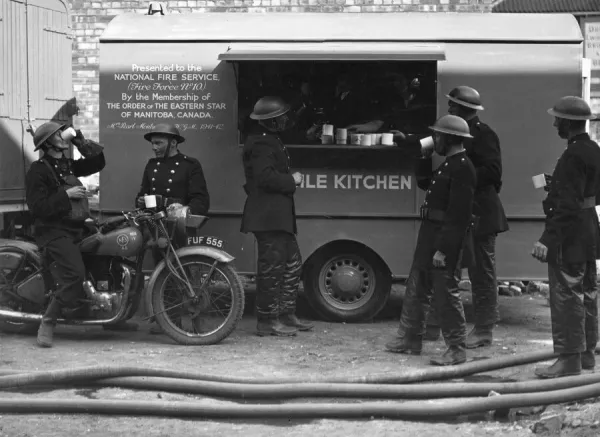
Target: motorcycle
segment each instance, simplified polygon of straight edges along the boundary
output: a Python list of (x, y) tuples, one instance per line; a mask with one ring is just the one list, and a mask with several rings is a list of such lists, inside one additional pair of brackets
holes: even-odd
[[(234, 258), (221, 249), (222, 241), (216, 238), (200, 236), (199, 230), (207, 221), (208, 217), (189, 214), (189, 207), (163, 208), (161, 196), (152, 196), (152, 204), (104, 221), (88, 224), (89, 232), (79, 243), (86, 270), (86, 277), (83, 283), (84, 296), (75, 310), (64, 310), (57, 324), (84, 325), (110, 325), (130, 319), (136, 312), (143, 298), (149, 318), (153, 317), (166, 335), (178, 343), (186, 345), (207, 345), (219, 343), (231, 334), (242, 316), (244, 308), (244, 291), (242, 283), (233, 265)], [(0, 239), (0, 329), (13, 332), (28, 332), (37, 330), (44, 312), (60, 282), (55, 263), (49, 263), (44, 253), (33, 242)], [(161, 259), (155, 266), (145, 287), (145, 278), (142, 269), (146, 249), (150, 249)]]

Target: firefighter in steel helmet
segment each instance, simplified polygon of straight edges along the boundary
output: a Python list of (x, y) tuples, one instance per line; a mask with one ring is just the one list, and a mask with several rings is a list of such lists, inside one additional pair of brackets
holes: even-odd
[(267, 96), (258, 100), (250, 117), (259, 122), (262, 132), (248, 136), (243, 149), (243, 164), (246, 181), (244, 188), (247, 195), (242, 218), (241, 232), (254, 234), (258, 245), (256, 310), (258, 319), (257, 335), (294, 336), (298, 330), (303, 331), (310, 330), (313, 325), (299, 320), (295, 315), (298, 290), (301, 276), (302, 260), (296, 238), (296, 222), (294, 200), (294, 193), (304, 177), (299, 173), (291, 173), (289, 155), (278, 134), (291, 126), (288, 114), (290, 106), (279, 97)]
[[(38, 331), (37, 342), (40, 347), (52, 347), (54, 328), (59, 317), (73, 315), (73, 310), (80, 306), (78, 300), (83, 298), (83, 282), (85, 278), (85, 269), (80, 251), (77, 243), (84, 234), (85, 227), (84, 223), (85, 217), (74, 218), (71, 213), (73, 206), (72, 202), (82, 201), (86, 196), (86, 191), (78, 177), (91, 175), (104, 169), (105, 161), (102, 146), (92, 141), (85, 139), (81, 131), (67, 130), (67, 125), (52, 121), (40, 126), (34, 133), (35, 151), (40, 150), (44, 153), (40, 160), (33, 162), (26, 176), (26, 199), (28, 207), (35, 221), (35, 239), (43, 253), (56, 263), (60, 285), (54, 294), (44, 314)], [(75, 144), (83, 158), (74, 160), (64, 155)]]
[(555, 363), (548, 367), (536, 369), (536, 375), (541, 378), (552, 378), (579, 374), (581, 369), (592, 370), (596, 367), (594, 352), (598, 339), (597, 278), (596, 259), (600, 258), (600, 231), (595, 206), (599, 203), (595, 200), (600, 192), (600, 147), (586, 134), (586, 121), (595, 118), (588, 104), (580, 97), (568, 96), (561, 99), (547, 112), (555, 118), (554, 125), (560, 138), (567, 140), (567, 147), (558, 160), (551, 178), (547, 198), (542, 202), (546, 218), (544, 232), (534, 245), (532, 255), (541, 262), (547, 262), (550, 288), (550, 302), (554, 350), (559, 356)]
[(430, 305), (432, 297), (439, 313), (442, 332), (448, 348), (443, 356), (430, 360), (433, 365), (455, 365), (466, 361), (465, 341), (466, 337), (465, 317), (455, 274), (456, 268), (472, 265), (473, 259), (463, 256), (471, 252), (463, 250), (470, 241), (470, 229), (472, 222), (472, 207), (476, 183), (475, 169), (462, 143), (472, 138), (467, 122), (458, 116), (447, 115), (440, 118), (431, 128), (434, 132), (434, 145), (436, 153), (447, 158), (433, 173), (431, 151), (426, 151), (424, 157), (418, 160), (416, 172), (417, 182), (420, 188), (427, 191), (421, 210), (422, 221), (401, 315), (401, 335), (387, 344), (386, 348), (392, 352), (414, 354), (421, 354), (425, 319), (425, 310)]
[[(472, 286), (474, 317), (474, 326), (467, 336), (466, 347), (470, 349), (490, 345), (493, 338), (493, 327), (499, 319), (498, 302), (498, 291), (495, 262), (496, 235), (509, 229), (504, 209), (499, 195), (502, 184), (502, 162), (499, 138), (492, 128), (480, 120), (477, 113), (484, 109), (479, 92), (470, 86), (457, 86), (446, 95), (449, 104), (448, 113), (458, 116), (466, 121), (472, 138), (465, 140), (464, 145), (467, 155), (474, 165), (477, 175), (477, 185), (472, 213), (477, 217), (477, 224), (473, 231), (474, 241), (473, 245), (475, 264), (467, 270)], [(428, 315), (424, 340), (429, 341), (436, 341), (440, 335), (439, 318), (434, 305)], [(416, 150), (421, 150), (418, 141), (407, 141), (403, 147), (416, 146)]]

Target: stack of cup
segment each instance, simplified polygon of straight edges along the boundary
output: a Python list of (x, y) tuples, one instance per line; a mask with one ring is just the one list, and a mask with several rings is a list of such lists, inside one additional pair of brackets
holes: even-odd
[(382, 136), (382, 140), (381, 144), (385, 146), (393, 146), (394, 142), (393, 141), (393, 134), (391, 133), (383, 133)]
[(343, 128), (338, 128), (336, 131), (336, 143), (339, 145), (343, 145), (347, 144), (347, 129)]
[(330, 145), (334, 143), (333, 138), (334, 140), (333, 131), (333, 125), (328, 124), (324, 124), (323, 126), (322, 135), (321, 140), (322, 138), (322, 144), (325, 145)]

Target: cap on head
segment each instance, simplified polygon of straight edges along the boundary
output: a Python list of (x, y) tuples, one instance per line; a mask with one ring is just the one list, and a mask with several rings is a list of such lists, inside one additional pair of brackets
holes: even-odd
[(47, 140), (58, 131), (65, 127), (67, 125), (52, 121), (51, 121), (43, 124), (37, 128), (33, 136), (35, 146), (34, 151), (37, 151), (44, 143)]
[(483, 110), (484, 108), (481, 104), (481, 98), (479, 92), (473, 88), (466, 86), (458, 86), (450, 91), (446, 96), (449, 100), (455, 103), (468, 108), (476, 110)]
[(258, 100), (254, 106), (254, 111), (250, 114), (250, 118), (256, 120), (264, 120), (274, 118), (283, 115), (289, 111), (290, 107), (282, 98), (275, 96), (266, 96)]
[(587, 102), (582, 98), (574, 96), (565, 96), (558, 100), (554, 106), (546, 111), (551, 115), (560, 118), (571, 120), (590, 120), (596, 118)]
[(150, 142), (153, 135), (165, 135), (170, 136), (176, 139), (178, 143), (183, 143), (185, 140), (185, 138), (181, 136), (178, 129), (174, 125), (165, 123), (161, 123), (156, 126), (153, 130), (145, 134), (143, 138)]
[(431, 130), (445, 134), (463, 137), (468, 138), (473, 138), (470, 134), (470, 130), (468, 125), (466, 121), (460, 117), (452, 115), (444, 115), (436, 121), (434, 125), (430, 127)]

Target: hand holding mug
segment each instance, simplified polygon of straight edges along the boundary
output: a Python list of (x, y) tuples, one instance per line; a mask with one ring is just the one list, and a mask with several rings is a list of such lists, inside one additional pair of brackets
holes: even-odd
[(296, 172), (292, 174), (294, 181), (297, 186), (301, 184), (303, 180), (303, 176), (301, 173), (297, 172)]
[(71, 199), (80, 199), (86, 197), (86, 191), (85, 187), (81, 186), (76, 186), (68, 189), (66, 191), (67, 196)]

